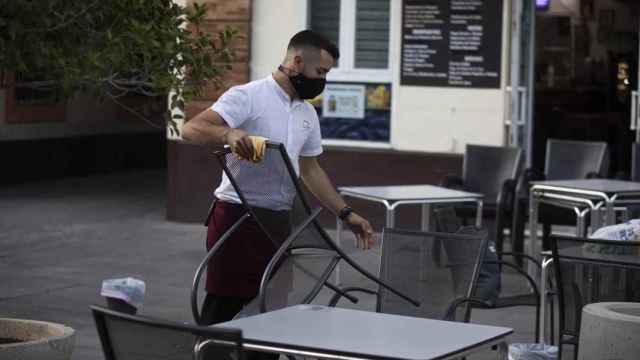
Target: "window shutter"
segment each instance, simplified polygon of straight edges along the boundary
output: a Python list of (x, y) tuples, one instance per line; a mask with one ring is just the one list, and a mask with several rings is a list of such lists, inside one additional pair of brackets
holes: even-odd
[(320, 33), (339, 47), (340, 19), (340, 0), (312, 0), (310, 3), (309, 12), (310, 28), (314, 31)]
[(363, 68), (384, 69), (388, 68), (389, 38), (390, 4), (390, 0), (357, 0), (356, 11), (355, 54), (355, 68)]

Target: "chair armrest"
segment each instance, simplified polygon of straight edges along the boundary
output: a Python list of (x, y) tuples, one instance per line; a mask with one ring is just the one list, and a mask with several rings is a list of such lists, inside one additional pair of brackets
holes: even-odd
[(481, 308), (489, 309), (492, 307), (485, 302), (481, 300), (473, 298), (468, 298), (458, 298), (453, 300), (450, 304), (446, 312), (443, 320), (451, 321), (455, 321), (455, 313), (458, 307), (466, 303), (470, 303), (474, 306)]
[(540, 270), (542, 267), (540, 261), (529, 255), (523, 253), (517, 252), (503, 252), (498, 254), (500, 256), (510, 256), (518, 258), (525, 259), (528, 261), (533, 262)]
[(537, 302), (539, 303), (539, 295), (540, 293), (538, 289), (537, 285), (535, 281), (527, 272), (522, 269), (517, 265), (506, 261), (499, 260), (497, 261), (484, 261), (483, 264), (494, 264), (509, 267), (516, 271), (520, 275), (526, 279), (531, 287), (535, 296)]
[(328, 304), (329, 307), (335, 307), (340, 300), (343, 296), (343, 294), (342, 293), (347, 294), (353, 292), (360, 292), (373, 295), (379, 294), (375, 291), (369, 289), (357, 287), (348, 287), (340, 290), (343, 292), (334, 294), (330, 300)]
[(459, 189), (463, 188), (464, 183), (463, 179), (459, 176), (454, 174), (446, 174), (441, 180), (439, 185), (443, 187), (450, 188), (455, 188)]

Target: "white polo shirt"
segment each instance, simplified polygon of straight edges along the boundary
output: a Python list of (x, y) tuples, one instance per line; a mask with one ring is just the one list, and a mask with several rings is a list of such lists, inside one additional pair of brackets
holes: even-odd
[[(312, 105), (298, 99), (291, 100), (287, 93), (279, 86), (273, 77), (269, 77), (233, 87), (223, 94), (210, 108), (219, 114), (231, 128), (244, 129), (248, 134), (266, 137), (271, 141), (284, 144), (297, 175), (299, 176), (299, 156), (310, 157), (320, 155), (322, 151), (320, 125), (316, 111)], [(240, 168), (236, 179), (246, 199), (251, 205), (276, 210), (290, 210), (296, 191), (278, 159), (265, 158), (261, 164), (254, 164), (231, 157), (228, 166)], [(221, 183), (215, 191), (216, 198), (224, 201), (241, 203), (226, 174), (223, 173)]]

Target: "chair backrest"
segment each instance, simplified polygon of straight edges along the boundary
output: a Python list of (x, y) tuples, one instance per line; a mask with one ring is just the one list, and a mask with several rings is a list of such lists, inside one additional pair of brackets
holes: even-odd
[[(297, 165), (292, 163), (283, 144), (268, 142), (265, 151), (263, 160), (257, 163), (239, 159), (229, 148), (216, 152), (216, 156), (223, 170), (224, 175), (231, 183), (237, 195), (238, 199), (246, 209), (251, 218), (273, 243), (276, 249), (283, 243), (289, 232), (283, 230), (283, 223), (287, 223), (284, 227), (288, 230), (296, 227), (311, 214), (311, 208), (305, 196), (298, 178)], [(327, 248), (325, 235), (313, 227), (306, 229), (303, 239), (297, 244), (323, 248)], [(270, 208), (278, 208), (284, 210), (276, 212), (256, 205), (258, 201), (268, 204)], [(279, 187), (265, 186), (263, 184), (279, 184)]]
[[(258, 296), (240, 312), (239, 317), (272, 310), (293, 304), (310, 303), (323, 288), (336, 292), (342, 292), (339, 288), (328, 281), (329, 277), (338, 262), (343, 261), (370, 280), (409, 301), (408, 297), (383, 283), (375, 276), (360, 266), (341, 250), (321, 226), (317, 220), (320, 209), (312, 211), (299, 182), (296, 168), (289, 158), (284, 145), (276, 143), (267, 143), (264, 159), (258, 164), (239, 159), (228, 148), (216, 153), (225, 175), (234, 187), (239, 200), (250, 215), (251, 221), (255, 221), (275, 246), (277, 250), (264, 272)], [(255, 206), (256, 200), (265, 198), (273, 205), (289, 210), (294, 207), (286, 221), (292, 230), (286, 233), (274, 229), (274, 220), (270, 210)], [(264, 187), (264, 182), (281, 184), (277, 191)], [(197, 289), (200, 268), (196, 274), (193, 289)], [(192, 300), (198, 295), (192, 290)], [(281, 228), (282, 223), (277, 223), (275, 228)], [(354, 300), (353, 296), (346, 296)]]
[[(380, 269), (380, 278), (393, 286), (400, 291), (419, 301), (419, 307), (409, 305), (406, 301), (383, 289), (378, 290), (377, 310), (381, 312), (443, 320), (453, 300), (472, 297), (478, 276), (479, 266), (482, 262), (486, 245), (486, 233), (478, 232), (463, 234), (412, 231), (384, 228), (382, 239), (382, 251)], [(456, 316), (457, 320), (469, 321), (469, 310), (464, 308), (461, 316)]]
[(554, 262), (556, 285), (558, 291), (560, 315), (559, 328), (561, 337), (575, 337), (579, 335), (582, 306), (595, 302), (624, 301), (640, 302), (640, 241), (630, 241), (590, 239), (551, 235), (551, 246)]
[(607, 145), (605, 142), (572, 141), (568, 140), (548, 139), (546, 147), (545, 170), (545, 180), (563, 180), (584, 178), (590, 173), (595, 173), (606, 178), (609, 164)]
[(463, 176), (464, 190), (484, 194), (486, 199), (491, 202), (495, 201), (505, 180), (509, 179), (516, 180), (519, 174), (522, 164), (522, 153), (521, 149), (517, 148), (477, 145), (470, 144), (466, 146), (463, 165)]
[(195, 326), (125, 314), (112, 310), (92, 305), (91, 309), (96, 325), (106, 360), (156, 360), (160, 359), (181, 360), (188, 360), (208, 358), (244, 360), (242, 333), (240, 330)]

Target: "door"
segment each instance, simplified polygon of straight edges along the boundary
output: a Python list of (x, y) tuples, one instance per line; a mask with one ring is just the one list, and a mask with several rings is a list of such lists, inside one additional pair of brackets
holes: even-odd
[[(639, 102), (640, 78), (640, 66), (638, 66), (637, 74), (633, 75), (638, 77), (636, 88), (632, 93), (631, 98), (631, 113), (630, 126), (631, 130), (635, 132), (635, 141), (640, 143), (640, 126), (638, 120), (640, 116)], [(639, 21), (638, 38), (639, 43), (640, 41), (640, 23)], [(640, 43), (638, 49), (639, 54), (638, 55), (640, 60)]]
[(508, 145), (512, 146), (521, 147), (526, 155), (526, 166), (531, 167), (532, 125), (533, 84), (535, 25), (535, 0), (511, 0), (511, 39), (510, 84), (506, 93), (510, 104), (506, 124), (509, 129)]

